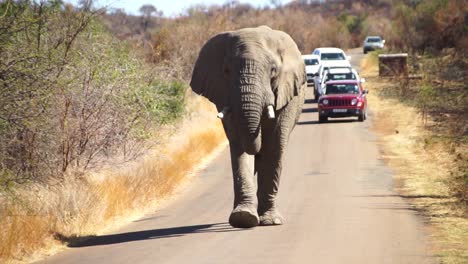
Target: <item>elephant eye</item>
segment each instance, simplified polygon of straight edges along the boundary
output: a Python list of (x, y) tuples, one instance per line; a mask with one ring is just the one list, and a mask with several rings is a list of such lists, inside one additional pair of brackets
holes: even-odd
[(278, 87), (278, 76), (272, 76), (270, 83), (271, 88), (273, 92), (277, 92), (276, 91)]
[(275, 78), (277, 76), (278, 70), (276, 66), (274, 64), (271, 68), (271, 74), (272, 78)]

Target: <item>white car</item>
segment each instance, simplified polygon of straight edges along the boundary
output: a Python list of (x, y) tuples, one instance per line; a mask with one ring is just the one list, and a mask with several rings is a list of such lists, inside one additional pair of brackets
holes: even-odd
[(313, 55), (319, 56), (319, 61), (320, 65), (317, 76), (314, 79), (314, 94), (316, 100), (320, 96), (321, 84), (320, 86), (323, 76), (323, 71), (332, 67), (347, 67), (351, 68), (350, 61), (351, 57), (346, 55), (343, 50), (338, 48), (328, 47), (321, 47), (317, 48), (313, 51)]
[(378, 49), (382, 49), (384, 48), (385, 40), (384, 40), (379, 36), (367, 36), (363, 43), (363, 52), (365, 55), (368, 51), (372, 51)]
[(322, 87), (325, 75), (329, 69), (351, 69), (351, 67), (349, 66), (339, 66), (341, 65), (335, 66), (330, 66), (325, 63), (322, 63), (319, 68), (317, 76), (314, 79), (314, 98), (317, 99), (318, 99), (321, 94)]
[(328, 47), (321, 47), (315, 49), (312, 54), (315, 55), (319, 57), (319, 63), (322, 64), (327, 64), (330, 66), (346, 66), (351, 67), (350, 62), (351, 57), (346, 55), (344, 51), (338, 48)]
[(320, 95), (325, 94), (326, 83), (329, 81), (353, 80), (363, 83), (365, 82), (365, 79), (360, 77), (357, 71), (353, 68), (333, 67), (334, 68), (325, 69), (318, 91)]
[(306, 73), (307, 77), (307, 85), (310, 86), (314, 84), (314, 78), (316, 75), (318, 71), (319, 65), (319, 57), (316, 55), (302, 55), (303, 61), (304, 59)]

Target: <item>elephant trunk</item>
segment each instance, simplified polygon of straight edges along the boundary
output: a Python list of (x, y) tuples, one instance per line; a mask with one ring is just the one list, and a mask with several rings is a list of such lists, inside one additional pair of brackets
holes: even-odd
[(245, 83), (240, 86), (240, 117), (241, 133), (245, 134), (244, 135), (244, 148), (248, 154), (255, 154), (259, 152), (261, 148), (261, 135), (260, 122), (262, 115), (264, 109), (262, 100), (263, 98), (259, 88), (257, 84), (253, 84)]

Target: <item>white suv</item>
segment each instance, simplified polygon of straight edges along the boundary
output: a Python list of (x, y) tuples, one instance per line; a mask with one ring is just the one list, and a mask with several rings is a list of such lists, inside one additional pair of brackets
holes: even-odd
[(365, 82), (365, 78), (361, 78), (356, 70), (352, 68), (337, 67), (331, 67), (333, 68), (325, 69), (325, 70), (323, 74), (323, 78), (321, 80), (318, 91), (320, 95), (326, 94), (325, 93), (326, 83), (329, 81), (353, 80), (363, 83)]
[(315, 55), (302, 55), (303, 60), (304, 60), (307, 78), (307, 85), (309, 86), (314, 84), (314, 78), (316, 75), (318, 71), (319, 65), (319, 57)]
[(329, 66), (321, 64), (319, 68), (318, 73), (314, 79), (314, 98), (317, 99), (319, 98), (322, 93), (321, 92), (322, 89), (321, 89), (324, 82), (325, 76), (328, 72), (330, 69), (341, 68), (351, 68), (347, 66)]
[(318, 73), (314, 79), (314, 94), (316, 100), (320, 95), (321, 85), (320, 85), (323, 77), (323, 73), (325, 69), (329, 69), (333, 67), (347, 67), (351, 68), (350, 60), (351, 58), (344, 53), (344, 51), (338, 48), (324, 47), (320, 47), (322, 48), (317, 48), (313, 51), (313, 55), (318, 56), (320, 65)]
[(339, 49), (340, 48), (324, 47), (320, 47), (322, 48), (317, 48), (313, 51), (312, 55), (317, 55), (319, 58), (319, 63), (322, 64), (326, 64), (330, 66), (344, 66), (351, 67), (350, 62), (351, 57), (346, 55), (343, 50)]

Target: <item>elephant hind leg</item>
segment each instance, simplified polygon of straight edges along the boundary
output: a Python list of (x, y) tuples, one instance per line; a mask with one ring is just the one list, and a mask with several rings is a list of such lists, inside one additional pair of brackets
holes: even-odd
[(259, 225), (265, 226), (270, 225), (281, 225), (284, 223), (284, 219), (283, 217), (276, 208), (273, 208), (263, 213), (260, 217), (260, 221)]

